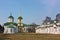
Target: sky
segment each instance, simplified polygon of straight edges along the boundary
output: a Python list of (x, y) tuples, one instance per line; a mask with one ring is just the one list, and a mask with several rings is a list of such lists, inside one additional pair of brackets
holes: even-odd
[(21, 15), (23, 18), (23, 23), (29, 24), (33, 23), (33, 22), (37, 24), (41, 24), (42, 22), (45, 18), (47, 16), (51, 17), (51, 19), (55, 19), (56, 15), (56, 14), (60, 13), (60, 0), (0, 0), (0, 24), (3, 24), (8, 21), (8, 18), (11, 12), (12, 12), (12, 16), (13, 15), (15, 20), (13, 21), (17, 22), (17, 18)]

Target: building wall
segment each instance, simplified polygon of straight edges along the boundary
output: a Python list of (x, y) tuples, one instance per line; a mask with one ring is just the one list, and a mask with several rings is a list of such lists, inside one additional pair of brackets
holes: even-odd
[(15, 33), (14, 30), (14, 28), (8, 28), (7, 33)]
[(36, 30), (36, 33), (48, 33), (48, 29), (46, 28), (40, 28)]
[(57, 28), (53, 27), (49, 27), (47, 28), (42, 28), (36, 29), (36, 33), (44, 33), (55, 34), (60, 34), (60, 27), (55, 27)]
[(60, 34), (60, 27), (57, 27), (57, 33)]
[(8, 34), (8, 33), (12, 34), (13, 33), (17, 33), (18, 31), (18, 27), (14, 26), (14, 28), (9, 28), (6, 26), (4, 26), (4, 34)]
[(4, 34), (7, 33), (7, 29), (8, 30), (6, 25), (5, 27), (4, 25)]
[(14, 22), (14, 19), (9, 18), (8, 21), (9, 22)]

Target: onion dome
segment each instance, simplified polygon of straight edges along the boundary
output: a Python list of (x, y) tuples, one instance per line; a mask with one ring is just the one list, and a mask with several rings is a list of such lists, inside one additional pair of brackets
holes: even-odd
[(19, 16), (18, 19), (23, 19), (22, 16)]
[(10, 18), (14, 19), (13, 15), (12, 17), (12, 12), (8, 18)]

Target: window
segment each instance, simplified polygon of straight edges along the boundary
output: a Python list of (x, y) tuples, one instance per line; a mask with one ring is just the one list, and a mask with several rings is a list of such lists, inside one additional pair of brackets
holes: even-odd
[(12, 33), (12, 28), (11, 31)]

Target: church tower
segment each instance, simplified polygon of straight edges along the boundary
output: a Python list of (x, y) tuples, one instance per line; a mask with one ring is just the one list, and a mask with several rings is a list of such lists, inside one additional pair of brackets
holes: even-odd
[(23, 20), (22, 16), (19, 16), (18, 19), (18, 32), (22, 32), (23, 23), (22, 22), (22, 18)]
[(18, 26), (21, 26), (19, 27), (23, 26), (22, 23), (22, 18), (23, 20), (22, 16), (19, 16), (18, 19)]
[(14, 16), (13, 18), (12, 13), (10, 13), (10, 16), (8, 18), (8, 22), (14, 22)]

